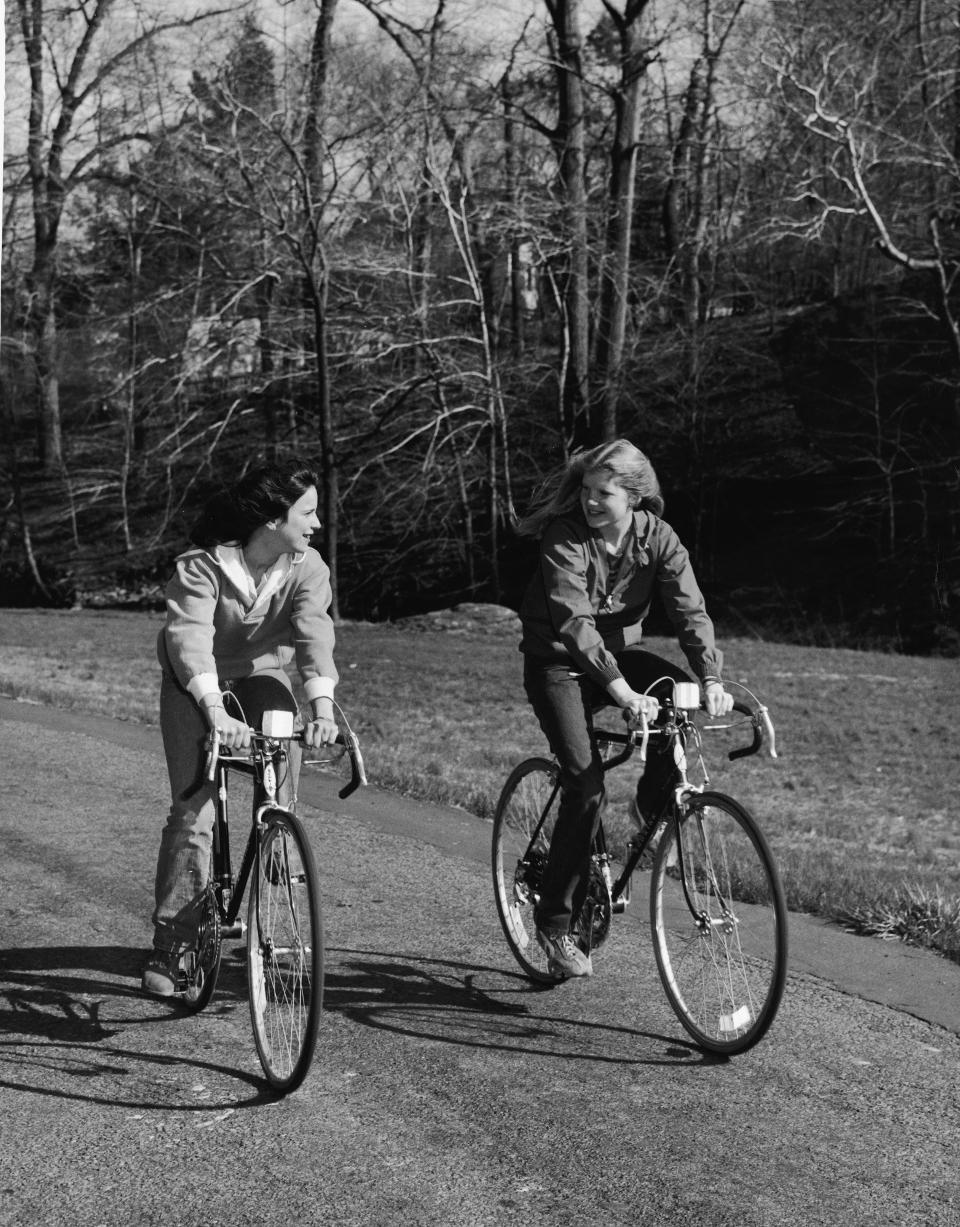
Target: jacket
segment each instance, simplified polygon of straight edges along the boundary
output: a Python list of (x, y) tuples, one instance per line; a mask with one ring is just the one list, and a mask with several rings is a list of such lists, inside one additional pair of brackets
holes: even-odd
[(578, 509), (550, 521), (541, 540), (539, 566), (527, 588), (519, 612), (523, 629), (520, 650), (532, 657), (558, 661), (567, 660), (602, 687), (622, 676), (615, 653), (642, 641), (643, 623), (649, 612), (654, 594), (658, 592), (693, 672), (700, 681), (721, 677), (722, 654), (716, 646), (714, 630), (686, 550), (668, 523), (647, 511), (635, 511), (622, 565), (612, 592), (607, 590), (610, 568), (603, 538), (589, 528)]
[(338, 675), (333, 658), (335, 631), (329, 612), (332, 596), (328, 567), (317, 551), (310, 548), (301, 553), (282, 555), (256, 587), (237, 546), (221, 545), (212, 550), (192, 549), (178, 557), (174, 574), (166, 589), (166, 624), (158, 637), (157, 652), (161, 665), (197, 700), (220, 687), (220, 679), (238, 679), (264, 668), (284, 668), (294, 660), (303, 680), (307, 699), (332, 696)]

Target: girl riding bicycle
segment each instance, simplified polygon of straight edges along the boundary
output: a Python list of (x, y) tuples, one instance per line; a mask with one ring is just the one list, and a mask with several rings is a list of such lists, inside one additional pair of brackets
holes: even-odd
[[(549, 958), (549, 970), (558, 977), (592, 975), (591, 961), (570, 936), (571, 923), (580, 912), (589, 880), (591, 847), (600, 819), (605, 797), (602, 768), (593, 733), (593, 712), (614, 704), (631, 715), (654, 719), (659, 709), (657, 699), (642, 693), (660, 678), (690, 682), (686, 672), (641, 647), (642, 628), (655, 592), (659, 595), (713, 716), (727, 713), (734, 703), (721, 682), (722, 656), (685, 548), (661, 516), (664, 504), (656, 474), (647, 457), (627, 440), (619, 440), (575, 455), (549, 482), (517, 531), (541, 538), (539, 567), (528, 586), (520, 608), (525, 691), (560, 767), (561, 801), (536, 915), (537, 939)], [(656, 819), (672, 785), (673, 761), (650, 751), (645, 772), (638, 783), (634, 818), (643, 825)]]
[[(333, 693), (338, 677), (333, 658), (335, 632), (329, 613), (331, 598), (329, 568), (309, 543), (319, 525), (316, 474), (297, 461), (256, 468), (207, 505), (191, 536), (196, 547), (181, 555), (166, 590), (166, 623), (158, 638), (157, 651), (162, 671), (159, 716), (173, 802), (161, 837), (156, 871), (153, 950), (143, 971), (142, 988), (150, 994), (167, 998), (175, 992), (182, 953), (195, 944), (202, 898), (209, 872), (214, 811), (212, 785), (204, 779), (205, 742), (210, 731), (218, 729), (223, 747), (246, 749), (265, 709), (299, 711), (284, 667), (295, 660), (312, 713), (302, 735), (308, 747), (335, 741), (338, 729), (333, 717)], [(282, 782), (281, 800), (293, 794), (299, 760), (296, 745), (291, 743), (291, 779)]]

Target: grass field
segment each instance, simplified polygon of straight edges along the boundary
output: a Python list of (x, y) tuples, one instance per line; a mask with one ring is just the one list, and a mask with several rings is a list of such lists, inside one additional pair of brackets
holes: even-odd
[[(754, 757), (730, 765), (720, 744), (708, 760), (712, 784), (743, 800), (757, 815), (777, 857), (791, 909), (825, 915), (859, 931), (928, 945), (960, 962), (960, 739), (953, 721), (960, 713), (960, 662), (725, 639), (727, 679), (743, 682), (768, 703), (776, 725), (780, 758)], [(425, 630), (416, 625), (351, 623), (338, 627), (339, 698), (360, 736), (371, 781), (413, 796), (454, 804), (490, 818), (504, 777), (521, 757), (547, 749), (520, 687), (521, 660), (512, 630)], [(155, 723), (159, 673), (153, 646), (163, 615), (106, 611), (0, 610), (0, 694), (133, 720)], [(613, 781), (607, 824), (615, 850), (629, 829), (623, 803), (633, 785), (626, 766)], [(683, 663), (674, 645), (652, 638), (649, 647)]]

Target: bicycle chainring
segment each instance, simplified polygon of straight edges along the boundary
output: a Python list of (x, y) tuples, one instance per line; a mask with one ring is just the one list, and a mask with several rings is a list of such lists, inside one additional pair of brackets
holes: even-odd
[(602, 945), (608, 935), (612, 917), (612, 902), (610, 888), (599, 862), (593, 857), (586, 897), (579, 916), (573, 927), (573, 938), (584, 952), (588, 954)]
[(204, 894), (201, 906), (201, 918), (198, 933), (197, 947), (192, 951), (187, 952), (184, 994), (187, 1002), (196, 1001), (202, 992), (207, 978), (218, 959), (222, 937), (221, 928), (221, 921), (214, 888), (210, 884)]
[(547, 862), (547, 852), (538, 848), (531, 851), (526, 859), (519, 862), (515, 873), (514, 889), (516, 900), (522, 904), (535, 905), (539, 899), (541, 891), (541, 885)]

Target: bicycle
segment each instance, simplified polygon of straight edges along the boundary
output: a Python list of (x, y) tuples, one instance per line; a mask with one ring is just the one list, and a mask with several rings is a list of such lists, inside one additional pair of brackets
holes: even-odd
[[(246, 936), (249, 1005), (256, 1049), (269, 1084), (283, 1094), (297, 1089), (308, 1073), (316, 1044), (323, 990), (323, 936), (319, 884), (314, 856), (302, 822), (293, 809), (278, 802), (278, 787), (288, 766), (290, 744), (303, 738), (293, 732), (292, 712), (264, 712), (261, 732), (252, 733), (250, 750), (246, 754), (222, 747), (216, 731), (207, 737), (206, 780), (216, 783), (211, 877), (203, 897), (196, 947), (185, 952), (177, 995), (188, 1010), (197, 1013), (210, 1003), (219, 977), (223, 939)], [(251, 828), (238, 873), (234, 875), (230, 849), (228, 778), (231, 772), (246, 775), (253, 780)], [(349, 755), (351, 779), (338, 793), (343, 799), (367, 782), (358, 740), (336, 704), (339, 727), (337, 759)], [(335, 761), (329, 757), (304, 759), (304, 766)], [(248, 881), (247, 920), (239, 917)]]
[[(694, 684), (673, 684), (673, 696), (662, 703), (656, 723), (623, 730), (595, 729), (605, 772), (627, 761), (636, 749), (645, 763), (649, 736), (665, 737), (676, 764), (675, 785), (659, 817), (628, 840), (625, 863), (615, 880), (602, 821), (595, 839), (585, 901), (570, 932), (587, 955), (606, 940), (613, 916), (629, 905), (632, 878), (648, 848), (652, 851), (649, 906), (656, 964), (666, 995), (681, 1024), (703, 1049), (732, 1056), (758, 1043), (773, 1022), (784, 990), (787, 962), (787, 912), (784, 894), (768, 844), (751, 814), (734, 798), (711, 790), (702, 752), (704, 733), (749, 722), (753, 730), (752, 744), (729, 751), (731, 761), (758, 752), (766, 736), (771, 757), (776, 757), (775, 732), (767, 709), (743, 686), (754, 707), (737, 700), (730, 718), (698, 724), (699, 690)], [(559, 769), (555, 761), (535, 756), (520, 763), (509, 776), (499, 798), (493, 825), (492, 866), (498, 915), (510, 948), (523, 970), (536, 983), (556, 982), (536, 939), (534, 915), (558, 809)], [(688, 765), (695, 755), (703, 783), (688, 780)]]

